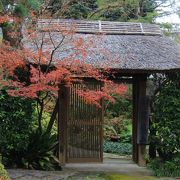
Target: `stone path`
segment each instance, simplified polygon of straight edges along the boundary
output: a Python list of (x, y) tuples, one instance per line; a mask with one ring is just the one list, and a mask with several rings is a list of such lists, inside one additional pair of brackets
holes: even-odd
[[(152, 172), (146, 168), (140, 167), (135, 164), (130, 160), (129, 161), (126, 157), (125, 159), (120, 158), (120, 159), (116, 156), (117, 157), (109, 158), (105, 158), (103, 163), (89, 163), (83, 164), (79, 163), (73, 164), (68, 164), (64, 167), (62, 171), (42, 171), (30, 170), (12, 169), (8, 170), (10, 176), (12, 180), (104, 180), (103, 176), (101, 175), (108, 174), (118, 174), (125, 176), (130, 179), (135, 178), (134, 180), (138, 180), (139, 178), (137, 177), (141, 177), (140, 179), (146, 180), (151, 179), (157, 179), (153, 177), (152, 176)], [(161, 180), (173, 180), (170, 178), (161, 178)], [(121, 178), (120, 179), (118, 178), (117, 180), (121, 180)], [(122, 178), (122, 180), (124, 180), (124, 178)]]
[(112, 176), (115, 176), (118, 177), (112, 180), (117, 180), (158, 180), (178, 180), (174, 178), (156, 178), (152, 176), (148, 176), (132, 175), (126, 175), (117, 173), (115, 174), (111, 173), (93, 172), (80, 172), (64, 171), (54, 171), (49, 172), (45, 171), (21, 170), (8, 170), (9, 173), (12, 180), (105, 180), (105, 178), (103, 178), (103, 175), (112, 174)]
[(98, 177), (102, 174), (101, 173), (95, 172), (79, 172), (71, 170), (67, 170), (65, 169), (62, 171), (46, 171), (24, 170), (18, 169), (16, 170), (8, 170), (8, 172), (12, 180), (104, 180), (104, 178)]
[(131, 161), (129, 160), (108, 159), (107, 159), (101, 164), (102, 163), (98, 163), (74, 164), (68, 164), (64, 167), (62, 171), (45, 171), (25, 170), (20, 170), (22, 169), (14, 170), (8, 170), (9, 174), (12, 179), (13, 180), (102, 180), (105, 178), (99, 177), (99, 176), (105, 173), (109, 173), (109, 172), (134, 175), (139, 175), (143, 176), (147, 175), (151, 175), (151, 172), (145, 168), (141, 168), (139, 167)]
[(146, 168), (144, 167), (140, 167), (136, 164), (132, 162), (134, 161), (123, 159), (125, 160), (113, 159), (105, 159), (103, 163), (83, 163), (85, 164), (79, 163), (70, 163), (66, 165), (67, 170), (68, 169), (72, 169), (73, 171), (90, 172), (106, 172), (106, 173), (110, 172), (115, 173), (119, 173), (131, 175), (138, 175), (147, 176), (152, 175), (152, 172)]

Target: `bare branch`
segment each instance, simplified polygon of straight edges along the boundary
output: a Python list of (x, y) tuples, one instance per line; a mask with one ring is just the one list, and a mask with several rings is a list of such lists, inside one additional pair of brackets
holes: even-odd
[[(62, 34), (62, 39), (61, 40), (56, 47), (55, 45), (54, 47), (53, 51), (52, 49), (50, 60), (47, 67), (46, 72), (47, 73), (48, 72), (50, 67), (53, 60), (54, 53), (55, 53), (57, 49), (61, 46), (65, 38), (64, 34), (63, 36)], [(53, 42), (51, 35), (52, 34), (48, 34), (50, 35), (50, 38)], [(54, 46), (55, 44), (54, 43), (53, 41)]]

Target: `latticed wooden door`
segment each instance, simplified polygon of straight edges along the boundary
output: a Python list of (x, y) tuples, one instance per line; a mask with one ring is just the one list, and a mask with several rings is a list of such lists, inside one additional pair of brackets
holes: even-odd
[[(76, 84), (71, 85), (70, 90), (69, 116), (67, 121), (66, 152), (66, 162), (102, 162), (103, 158), (103, 108), (98, 108), (97, 106), (90, 104), (85, 103), (84, 99), (78, 95), (77, 91), (81, 90), (84, 86), (85, 85), (78, 83), (74, 83)], [(101, 82), (91, 81), (86, 83), (86, 88), (88, 85), (88, 89), (95, 90), (100, 90), (102, 86)]]

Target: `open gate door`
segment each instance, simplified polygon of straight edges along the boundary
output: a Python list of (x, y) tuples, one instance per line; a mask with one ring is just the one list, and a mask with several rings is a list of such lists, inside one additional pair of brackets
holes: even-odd
[[(63, 106), (60, 109), (63, 115), (65, 112), (62, 111), (64, 109), (66, 112), (67, 115), (59, 116), (60, 124), (59, 131), (60, 129), (60, 160), (65, 163), (69, 163), (92, 162), (103, 162), (103, 108), (99, 108), (92, 104), (87, 104), (83, 98), (78, 95), (77, 91), (82, 89), (85, 85), (78, 83), (74, 83), (64, 91), (65, 96), (61, 96), (68, 102), (63, 105), (61, 100), (60, 106)], [(94, 81), (90, 81), (85, 84), (89, 89), (94, 90), (100, 90), (102, 86), (102, 83)], [(64, 108), (67, 107), (67, 109)]]

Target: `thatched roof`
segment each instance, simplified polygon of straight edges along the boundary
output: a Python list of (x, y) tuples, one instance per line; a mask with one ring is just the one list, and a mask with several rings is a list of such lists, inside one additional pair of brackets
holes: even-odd
[[(103, 68), (103, 66), (108, 66), (109, 68), (116, 69), (127, 72), (156, 72), (174, 70), (180, 70), (180, 45), (174, 42), (168, 38), (162, 36), (160, 29), (157, 25), (144, 24), (138, 23), (133, 23), (103, 22), (97, 21), (93, 22), (83, 21), (66, 21), (68, 20), (62, 21), (54, 20), (52, 21), (45, 20), (39, 21), (38, 28), (43, 31), (43, 27), (51, 27), (55, 23), (60, 23), (67, 27), (67, 26), (72, 27), (72, 23), (76, 24), (75, 33), (72, 39), (82, 38), (86, 41), (93, 39), (95, 45), (93, 47), (89, 52), (88, 57), (88, 62), (92, 64), (101, 64)], [(65, 57), (71, 52), (73, 48), (69, 50), (68, 46), (72, 46), (70, 44), (65, 47), (63, 52), (61, 48), (56, 54), (56, 57), (60, 58)], [(54, 30), (52, 37), (57, 42), (61, 40), (60, 34)], [(106, 51), (106, 53), (102, 53), (102, 51)]]

